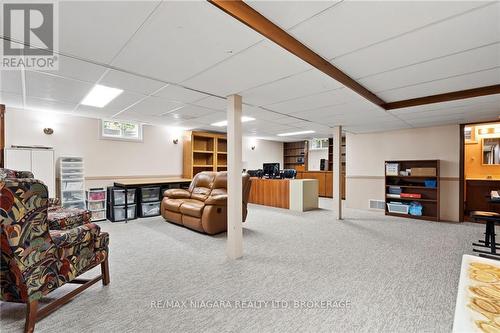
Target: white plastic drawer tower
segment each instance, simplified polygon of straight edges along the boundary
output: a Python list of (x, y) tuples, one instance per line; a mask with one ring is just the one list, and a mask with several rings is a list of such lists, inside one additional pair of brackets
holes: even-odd
[(72, 207), (84, 209), (86, 208), (85, 197), (84, 174), (83, 157), (64, 156), (59, 158), (59, 168), (60, 190), (60, 195), (61, 205), (64, 207)]

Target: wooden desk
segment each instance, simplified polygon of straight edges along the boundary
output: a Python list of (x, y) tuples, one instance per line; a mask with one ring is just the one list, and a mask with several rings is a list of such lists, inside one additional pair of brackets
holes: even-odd
[(298, 211), (304, 211), (318, 208), (318, 190), (319, 184), (318, 180), (312, 179), (266, 179), (251, 177), (252, 184), (249, 199), (249, 203), (257, 204), (280, 208), (290, 209)]
[(182, 178), (178, 178), (145, 178), (125, 179), (114, 182), (114, 186), (123, 187), (151, 186), (152, 185), (161, 185), (177, 183), (190, 183), (192, 179)]
[(500, 213), (500, 205), (490, 202), (489, 198), (491, 190), (500, 190), (500, 180), (478, 179), (466, 179), (466, 195), (465, 199), (466, 203), (466, 213), (468, 214), (473, 211), (490, 211)]
[(145, 178), (125, 179), (115, 182), (114, 181), (114, 186), (122, 188), (125, 190), (125, 223), (129, 222), (128, 221), (128, 189), (144, 187), (149, 186), (176, 185), (182, 187), (189, 186), (191, 179), (183, 178), (178, 178), (174, 177), (172, 178)]

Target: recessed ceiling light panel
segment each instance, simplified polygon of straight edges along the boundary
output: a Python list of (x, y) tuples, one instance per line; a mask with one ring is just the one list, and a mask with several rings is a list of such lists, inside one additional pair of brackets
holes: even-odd
[(305, 134), (315, 133), (315, 131), (309, 130), (305, 130), (307, 131), (302, 131), (292, 132), (277, 134), (277, 136), (291, 136)]
[[(211, 124), (211, 126), (222, 127), (228, 126), (227, 125), (227, 120), (222, 121), (216, 122)], [(241, 118), (241, 122), (243, 123), (246, 122), (253, 121), (256, 119), (251, 117), (246, 116), (242, 116)]]
[(90, 106), (97, 107), (101, 108), (105, 106), (124, 91), (121, 89), (109, 87), (102, 85), (96, 84), (84, 98), (79, 104)]

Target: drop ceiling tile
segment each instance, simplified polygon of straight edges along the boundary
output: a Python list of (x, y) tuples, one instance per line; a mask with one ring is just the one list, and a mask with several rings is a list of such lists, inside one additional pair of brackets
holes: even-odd
[(109, 70), (99, 83), (106, 86), (117, 88), (128, 91), (145, 95), (151, 94), (167, 84), (156, 80), (154, 80), (135, 75), (124, 72), (113, 70)]
[(495, 44), (450, 56), (441, 58), (391, 71), (371, 76), (358, 81), (370, 90), (376, 93), (383, 91), (436, 80), (443, 79), (454, 76), (466, 74), (496, 67), (500, 67), (500, 42)]
[(285, 30), (309, 18), (338, 3), (340, 1), (290, 1), (286, 2), (280, 1), (244, 1), (250, 6), (272, 22)]
[(263, 37), (207, 2), (203, 1), (165, 1), (161, 5), (127, 45), (113, 63), (116, 66), (170, 82), (179, 83), (261, 40)]
[(358, 101), (362, 98), (357, 94), (346, 88), (340, 88), (338, 89), (332, 90), (325, 92), (294, 99), (283, 102), (267, 105), (266, 108), (287, 114), (303, 112), (303, 117), (307, 117), (307, 112), (304, 111), (330, 106), (332, 106)]
[(274, 120), (272, 121), (285, 117), (281, 114), (280, 114), (260, 108), (246, 105), (244, 103), (243, 107), (243, 111), (242, 109), (243, 116), (247, 116), (255, 118), (261, 120)]
[(102, 108), (94, 107), (80, 104), (75, 111), (77, 113), (83, 113), (99, 115), (99, 117), (108, 117), (113, 115), (121, 111), (139, 101), (144, 96), (129, 92), (124, 92), (118, 96), (104, 107)]
[(183, 84), (189, 87), (209, 92), (221, 96), (225, 96), (247, 90), (251, 88), (295, 74), (310, 69), (311, 66), (274, 43), (265, 40), (228, 59), (184, 82)]
[[(307, 21), (297, 27), (290, 30), (293, 36), (314, 50), (324, 58), (329, 59), (387, 39), (423, 26), (463, 12), (483, 4), (482, 2), (466, 1), (453, 1), (448, 2), (436, 1), (344, 1)], [(390, 22), (390, 24), (381, 24), (381, 22)]]
[(0, 91), (15, 94), (22, 95), (22, 72), (19, 70), (0, 70)]
[(184, 88), (180, 86), (172, 85), (168, 85), (160, 91), (153, 96), (155, 96), (163, 98), (174, 101), (185, 103), (192, 103), (204, 98), (209, 95), (189, 89)]
[(204, 98), (193, 103), (192, 104), (203, 107), (213, 109), (213, 110), (224, 111), (227, 109), (227, 100), (225, 99), (212, 96), (209, 96)]
[(69, 103), (79, 103), (91, 89), (93, 85), (89, 83), (85, 83), (78, 81), (45, 74), (38, 72), (26, 71), (26, 93), (28, 97), (40, 98)]
[[(416, 31), (344, 56), (333, 59), (333, 63), (352, 77), (362, 77), (416, 63), (479, 47), (499, 41), (500, 29), (500, 2), (496, 3), (468, 13)], [(427, 4), (438, 2), (417, 2)], [(411, 2), (398, 2), (406, 5)], [(448, 2), (442, 4), (448, 6)]]
[(164, 115), (165, 116), (170, 117), (174, 117), (175, 119), (190, 120), (205, 116), (210, 115), (217, 111), (210, 109), (193, 105), (184, 105), (183, 107), (177, 110), (176, 110)]
[(9, 93), (1, 91), (0, 92), (0, 104), (4, 104), (5, 105), (7, 109), (12, 108), (23, 108), (23, 99), (22, 95)]
[(498, 68), (449, 78), (397, 89), (380, 92), (377, 95), (385, 101), (389, 102), (414, 98), (438, 94), (475, 88), (493, 85), (500, 84), (500, 67)]
[[(198, 117), (193, 117), (196, 121), (197, 122), (202, 124), (209, 125), (213, 123), (223, 121), (227, 119), (226, 114), (225, 112), (217, 111), (211, 111), (210, 109), (211, 113)], [(224, 129), (227, 127), (219, 127), (219, 129)], [(208, 109), (207, 112), (209, 111)]]
[(61, 52), (104, 63), (109, 63), (120, 50), (153, 10), (160, 1), (60, 1), (59, 6), (59, 47)]
[(70, 113), (74, 110), (77, 105), (76, 103), (71, 103), (56, 101), (47, 100), (33, 97), (27, 97), (26, 102), (25, 109), (37, 110), (42, 111), (50, 111), (59, 112)]
[(316, 69), (312, 69), (307, 71), (291, 76), (245, 91), (241, 93), (244, 101), (257, 105), (266, 105), (280, 102), (296, 98), (314, 94), (342, 87), (342, 85), (331, 77)]
[(181, 103), (157, 97), (149, 97), (131, 107), (126, 111), (130, 112), (134, 112), (145, 115), (159, 115), (174, 111), (175, 110), (186, 106)]
[(57, 64), (58, 68), (55, 70), (38, 70), (40, 72), (48, 74), (52, 74), (64, 77), (83, 81), (91, 83), (95, 83), (104, 73), (107, 69), (103, 66), (99, 65), (93, 63), (78, 59), (62, 55), (57, 55), (58, 59)]

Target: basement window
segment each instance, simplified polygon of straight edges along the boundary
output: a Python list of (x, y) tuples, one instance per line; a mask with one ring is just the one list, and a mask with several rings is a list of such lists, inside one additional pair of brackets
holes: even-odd
[(137, 141), (139, 142), (143, 140), (142, 133), (142, 125), (138, 123), (112, 120), (101, 120), (101, 130), (100, 134), (102, 139), (120, 140), (131, 141)]
[(312, 138), (314, 139), (310, 140), (310, 150), (315, 150), (328, 149), (329, 142), (328, 138)]

